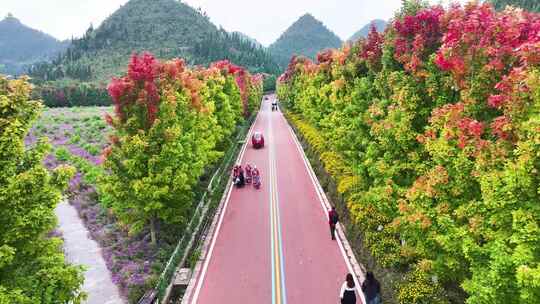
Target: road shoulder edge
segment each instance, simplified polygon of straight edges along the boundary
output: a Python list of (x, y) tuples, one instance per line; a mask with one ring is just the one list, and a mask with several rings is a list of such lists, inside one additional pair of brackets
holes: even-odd
[[(192, 274), (181, 301), (182, 304), (189, 304), (192, 299), (203, 269), (203, 266), (207, 258), (211, 258), (210, 253), (210, 249), (213, 239), (217, 237), (218, 224), (223, 213), (226, 212), (226, 202), (229, 200), (233, 185), (232, 182), (232, 176), (229, 176), (225, 190), (219, 204), (213, 217), (212, 222), (206, 233), (204, 235), (204, 241), (200, 251), (200, 257), (197, 261), (193, 269)], [(246, 135), (245, 141), (237, 156), (235, 163), (237, 163), (242, 159), (249, 142), (248, 140), (259, 117), (259, 113), (253, 121)]]
[[(298, 138), (297, 131), (287, 117), (288, 116), (283, 112), (283, 117), (287, 123), (288, 128), (302, 157), (309, 174), (326, 210), (330, 209), (332, 205), (320, 183), (318, 177), (313, 168), (310, 160), (307, 156), (301, 143)], [(366, 268), (365, 266), (359, 263), (349, 242), (346, 236), (345, 231), (341, 223), (338, 223), (336, 229), (338, 242), (341, 242), (342, 250), (344, 251), (344, 255), (350, 264), (355, 278), (359, 280), (357, 283), (363, 282), (365, 278)], [(360, 286), (357, 286), (362, 302), (366, 304), (365, 298), (361, 290)]]

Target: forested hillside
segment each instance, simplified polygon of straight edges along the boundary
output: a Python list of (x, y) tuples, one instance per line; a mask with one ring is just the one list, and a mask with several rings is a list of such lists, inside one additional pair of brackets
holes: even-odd
[[(245, 66), (256, 71), (265, 69), (275, 73), (276, 67), (262, 49), (258, 49), (236, 35), (229, 34), (216, 28), (205, 15), (185, 4), (172, 0), (131, 0), (103, 22), (98, 29), (89, 28), (83, 38), (74, 40), (72, 46), (60, 57), (51, 64), (39, 65), (32, 69), (32, 75), (45, 80), (53, 80), (68, 78), (86, 81), (106, 81), (112, 76), (124, 73), (130, 55), (135, 52), (150, 51), (160, 58), (184, 57), (189, 63), (200, 64), (207, 64), (217, 59), (229, 59), (233, 61), (246, 61)], [(214, 53), (206, 50), (210, 48), (219, 48)]]
[(378, 32), (383, 32), (387, 26), (387, 22), (383, 20), (379, 19), (375, 19), (368, 24), (363, 27), (358, 31), (350, 37), (348, 41), (350, 41), (354, 42), (361, 38), (366, 38), (368, 35), (370, 31), (372, 26), (375, 26)]
[(321, 22), (308, 13), (300, 18), (294, 23), (280, 36), (276, 42), (269, 46), (269, 50), (277, 62), (284, 70), (289, 60), (294, 55), (302, 55), (314, 58), (318, 51), (328, 48), (336, 48), (341, 46), (342, 41)]
[(234, 34), (238, 35), (245, 40), (246, 40), (252, 43), (256, 46), (263, 48), (265, 47), (259, 42), (259, 41), (252, 37), (251, 37), (248, 35), (238, 31), (235, 31), (230, 34)]
[(498, 10), (503, 9), (508, 5), (519, 7), (529, 10), (529, 11), (540, 12), (540, 1), (536, 0), (490, 0), (490, 1)]
[(65, 53), (50, 64), (37, 65), (31, 71), (32, 76), (46, 81), (64, 79), (69, 79), (87, 81), (101, 81), (105, 83), (113, 76), (125, 73), (127, 64), (131, 54), (144, 51), (151, 51), (159, 57), (168, 58), (176, 56), (190, 58), (189, 47), (203, 40), (205, 36), (216, 31), (216, 27), (204, 16), (197, 11), (182, 3), (172, 0), (131, 0), (115, 12), (96, 29), (90, 27), (82, 38), (74, 40)]
[(419, 1), (404, 1), (404, 6), (383, 35), (373, 30), (366, 39), (349, 46), (319, 54), (317, 62), (304, 58), (293, 58), (286, 73), (279, 78), (278, 95), (287, 108), (290, 120), (318, 154), (325, 169), (335, 182), (339, 208), (347, 213), (349, 237), (354, 238), (357, 252), (382, 281), (385, 303), (432, 303), (505, 304), (540, 303), (540, 107), (540, 14), (519, 10), (496, 11), (489, 3), (471, 3), (463, 7), (426, 6)]
[(26, 26), (9, 13), (8, 16), (0, 22), (0, 73), (18, 75), (25, 72), (28, 67), (32, 64), (39, 61), (48, 60), (65, 49), (70, 42), (61, 42), (51, 36), (39, 31)]
[[(206, 15), (181, 2), (173, 0), (131, 0), (106, 19), (98, 29), (90, 28), (82, 38), (74, 40), (66, 52), (51, 63), (36, 64), (30, 71), (35, 83), (40, 83), (44, 98), (48, 104), (63, 105), (70, 102), (68, 96), (75, 94), (82, 96), (77, 102), (83, 104), (100, 104), (99, 99), (104, 93), (105, 83), (113, 76), (118, 76), (125, 73), (128, 61), (132, 54), (150, 51), (160, 58), (166, 59), (178, 57), (184, 58), (188, 64), (197, 64), (206, 65), (217, 60), (225, 59), (244, 66), (253, 72), (278, 73), (278, 68), (266, 51), (236, 34), (230, 34), (211, 23)], [(110, 99), (103, 102), (109, 104)]]
[(239, 62), (248, 67), (251, 72), (264, 73), (279, 74), (280, 70), (270, 54), (254, 40), (243, 34), (236, 32), (230, 33), (222, 29), (206, 36), (203, 40), (195, 44), (193, 48), (193, 53), (197, 55), (193, 60), (193, 63), (206, 65), (210, 62), (225, 59), (234, 62)]

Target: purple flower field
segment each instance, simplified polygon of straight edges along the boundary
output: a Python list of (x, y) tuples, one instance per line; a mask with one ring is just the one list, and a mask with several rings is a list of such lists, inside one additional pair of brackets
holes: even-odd
[[(152, 246), (148, 231), (144, 230), (137, 234), (131, 234), (116, 218), (108, 209), (100, 204), (96, 185), (84, 183), (84, 173), (79, 170), (70, 182), (68, 193), (69, 203), (75, 207), (89, 232), (91, 238), (97, 241), (102, 248), (102, 253), (108, 268), (111, 272), (114, 283), (118, 285), (123, 296), (128, 299), (130, 303), (135, 302), (143, 295), (146, 290), (153, 287), (168, 258), (174, 247), (174, 241), (161, 241), (158, 246)], [(92, 166), (100, 166), (102, 162), (101, 152), (107, 145), (107, 136), (111, 129), (103, 119), (103, 114), (113, 112), (111, 107), (81, 107), (79, 108), (63, 108), (45, 109), (41, 117), (36, 123), (25, 140), (26, 144), (32, 146), (40, 137), (47, 137), (55, 150), (63, 148), (72, 155), (85, 159)], [(44, 161), (46, 166), (51, 169), (61, 164), (66, 163), (70, 164), (69, 160), (62, 161), (55, 157), (54, 150)], [(57, 236), (57, 231), (50, 234)]]
[(49, 108), (45, 109), (39, 120), (35, 124), (26, 140), (27, 145), (32, 145), (39, 137), (47, 137), (52, 145), (56, 148), (62, 146), (66, 148), (73, 154), (84, 158), (95, 164), (101, 164), (100, 153), (107, 144), (107, 135), (111, 129), (104, 121), (103, 116), (107, 113), (112, 113), (112, 107), (75, 107), (73, 108)]

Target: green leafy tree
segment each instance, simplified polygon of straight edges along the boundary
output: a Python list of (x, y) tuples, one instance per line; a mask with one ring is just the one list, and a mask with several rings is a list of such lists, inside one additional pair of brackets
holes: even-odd
[(81, 290), (83, 279), (82, 268), (67, 264), (61, 249), (62, 241), (57, 238), (50, 238), (46, 235), (56, 227), (54, 208), (61, 198), (61, 193), (67, 186), (68, 181), (74, 173), (74, 168), (61, 166), (50, 172), (41, 164), (50, 147), (44, 139), (31, 149), (25, 149), (24, 138), (28, 133), (32, 123), (40, 113), (42, 106), (40, 102), (29, 100), (30, 86), (25, 79), (9, 81), (0, 77), (0, 233), (0, 303), (80, 303), (86, 296)]
[[(158, 239), (157, 232), (160, 223), (184, 225), (189, 219), (196, 186), (205, 169), (223, 154), (218, 148), (233, 133), (249, 107), (247, 98), (254, 95), (246, 89), (253, 86), (249, 72), (223, 61), (206, 70), (189, 70), (181, 60), (159, 63), (150, 53), (140, 56), (134, 55), (129, 65), (127, 77), (113, 80), (108, 89), (115, 104), (115, 117), (106, 117), (115, 130), (110, 146), (105, 152), (105, 168), (110, 172), (100, 181), (100, 190), (103, 195), (103, 200), (133, 232), (150, 226), (152, 243), (156, 243)], [(263, 87), (257, 84), (259, 97)]]
[(540, 30), (539, 15), (520, 10), (495, 11), (489, 3), (473, 3), (463, 7), (429, 7), (426, 1), (406, 0), (383, 36), (372, 30), (367, 38), (349, 46), (320, 53), (316, 61), (293, 57), (286, 72), (279, 78), (278, 95), (288, 106), (293, 121), (319, 154), (324, 167), (336, 182), (338, 192), (344, 196), (355, 229), (362, 233), (363, 245), (382, 267), (397, 271), (396, 279), (386, 283), (384, 295), (395, 293), (395, 299), (401, 303), (539, 303), (540, 224), (539, 149), (540, 61), (537, 56), (540, 46), (537, 34)]

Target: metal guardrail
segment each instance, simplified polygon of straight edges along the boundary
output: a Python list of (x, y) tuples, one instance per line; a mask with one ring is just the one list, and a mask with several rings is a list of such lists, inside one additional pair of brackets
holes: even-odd
[(190, 251), (197, 233), (200, 229), (208, 213), (213, 194), (216, 189), (216, 185), (220, 185), (223, 177), (227, 173), (226, 169), (231, 165), (231, 161), (233, 161), (235, 152), (244, 142), (243, 138), (246, 132), (249, 128), (253, 119), (251, 117), (244, 125), (240, 127), (236, 138), (232, 143), (225, 155), (222, 162), (213, 175), (205, 191), (202, 196), (188, 225), (184, 231), (182, 236), (159, 278), (155, 288), (146, 292), (144, 296), (138, 301), (138, 304), (153, 304), (162, 302), (173, 279), (174, 273), (178, 266), (184, 264)]

